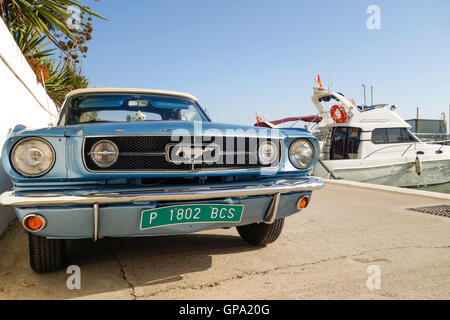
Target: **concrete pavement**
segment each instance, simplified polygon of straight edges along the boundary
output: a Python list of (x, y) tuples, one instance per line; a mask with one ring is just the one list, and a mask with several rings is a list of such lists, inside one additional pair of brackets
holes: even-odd
[[(0, 299), (260, 299), (450, 299), (450, 218), (415, 212), (405, 209), (433, 205), (450, 205), (450, 199), (426, 197), (423, 193), (404, 194), (380, 187), (369, 189), (359, 184), (327, 183), (324, 189), (314, 192), (310, 208), (287, 219), (282, 235), (274, 244), (261, 248), (250, 247), (240, 239), (235, 229), (211, 231), (179, 236), (133, 239), (105, 239), (96, 244), (82, 240), (69, 243), (69, 263), (81, 266), (81, 290), (68, 290), (66, 284), (69, 274), (63, 271), (42, 275), (34, 274), (28, 263), (28, 247), (26, 234), (17, 223), (0, 241)], [(366, 282), (371, 275), (367, 271), (370, 266), (376, 266), (381, 272), (381, 289), (369, 289)]]

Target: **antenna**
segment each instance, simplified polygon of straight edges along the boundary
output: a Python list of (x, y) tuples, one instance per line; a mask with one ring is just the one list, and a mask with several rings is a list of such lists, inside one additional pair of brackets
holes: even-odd
[(366, 106), (366, 87), (363, 83), (362, 85), (363, 89), (364, 101), (364, 106)]
[(332, 33), (330, 29), (329, 44), (329, 49), (328, 66), (328, 89), (330, 93), (331, 91), (331, 65), (332, 47)]
[(373, 87), (371, 84), (371, 106), (375, 105), (374, 104), (373, 95)]

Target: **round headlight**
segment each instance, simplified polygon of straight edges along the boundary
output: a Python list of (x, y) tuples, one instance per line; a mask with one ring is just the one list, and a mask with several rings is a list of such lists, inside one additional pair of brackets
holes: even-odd
[(262, 143), (261, 143), (258, 148), (258, 154), (259, 160), (262, 165), (268, 165), (276, 162), (278, 158), (278, 149), (276, 145), (272, 142), (270, 141), (266, 141)]
[(289, 149), (289, 158), (291, 162), (296, 168), (301, 169), (305, 169), (310, 166), (314, 159), (315, 153), (314, 148), (308, 140), (304, 139), (296, 139), (291, 145)]
[(98, 166), (103, 168), (111, 166), (117, 161), (119, 153), (116, 144), (108, 140), (102, 140), (94, 144), (89, 154), (93, 162)]
[(55, 152), (51, 144), (42, 138), (32, 137), (20, 140), (14, 147), (11, 152), (11, 163), (14, 169), (23, 176), (30, 177), (37, 177), (46, 174), (53, 167), (55, 160)]

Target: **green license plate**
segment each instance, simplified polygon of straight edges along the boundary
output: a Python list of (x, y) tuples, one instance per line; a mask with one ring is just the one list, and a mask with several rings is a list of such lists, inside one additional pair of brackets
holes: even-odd
[(143, 210), (141, 216), (140, 229), (143, 230), (159, 227), (182, 224), (205, 223), (225, 223), (229, 222), (240, 223), (244, 209), (244, 205), (211, 204), (190, 204), (188, 205), (179, 205)]

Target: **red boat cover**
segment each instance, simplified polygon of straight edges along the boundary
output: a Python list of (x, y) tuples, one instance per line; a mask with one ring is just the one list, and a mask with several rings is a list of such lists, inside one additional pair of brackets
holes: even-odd
[(254, 126), (267, 127), (271, 127), (271, 125), (269, 124), (276, 125), (288, 122), (297, 121), (311, 122), (318, 123), (322, 120), (322, 117), (315, 115), (311, 115), (313, 116), (295, 117), (290, 117), (278, 120), (270, 121), (261, 121), (258, 126), (258, 124), (254, 124)]

